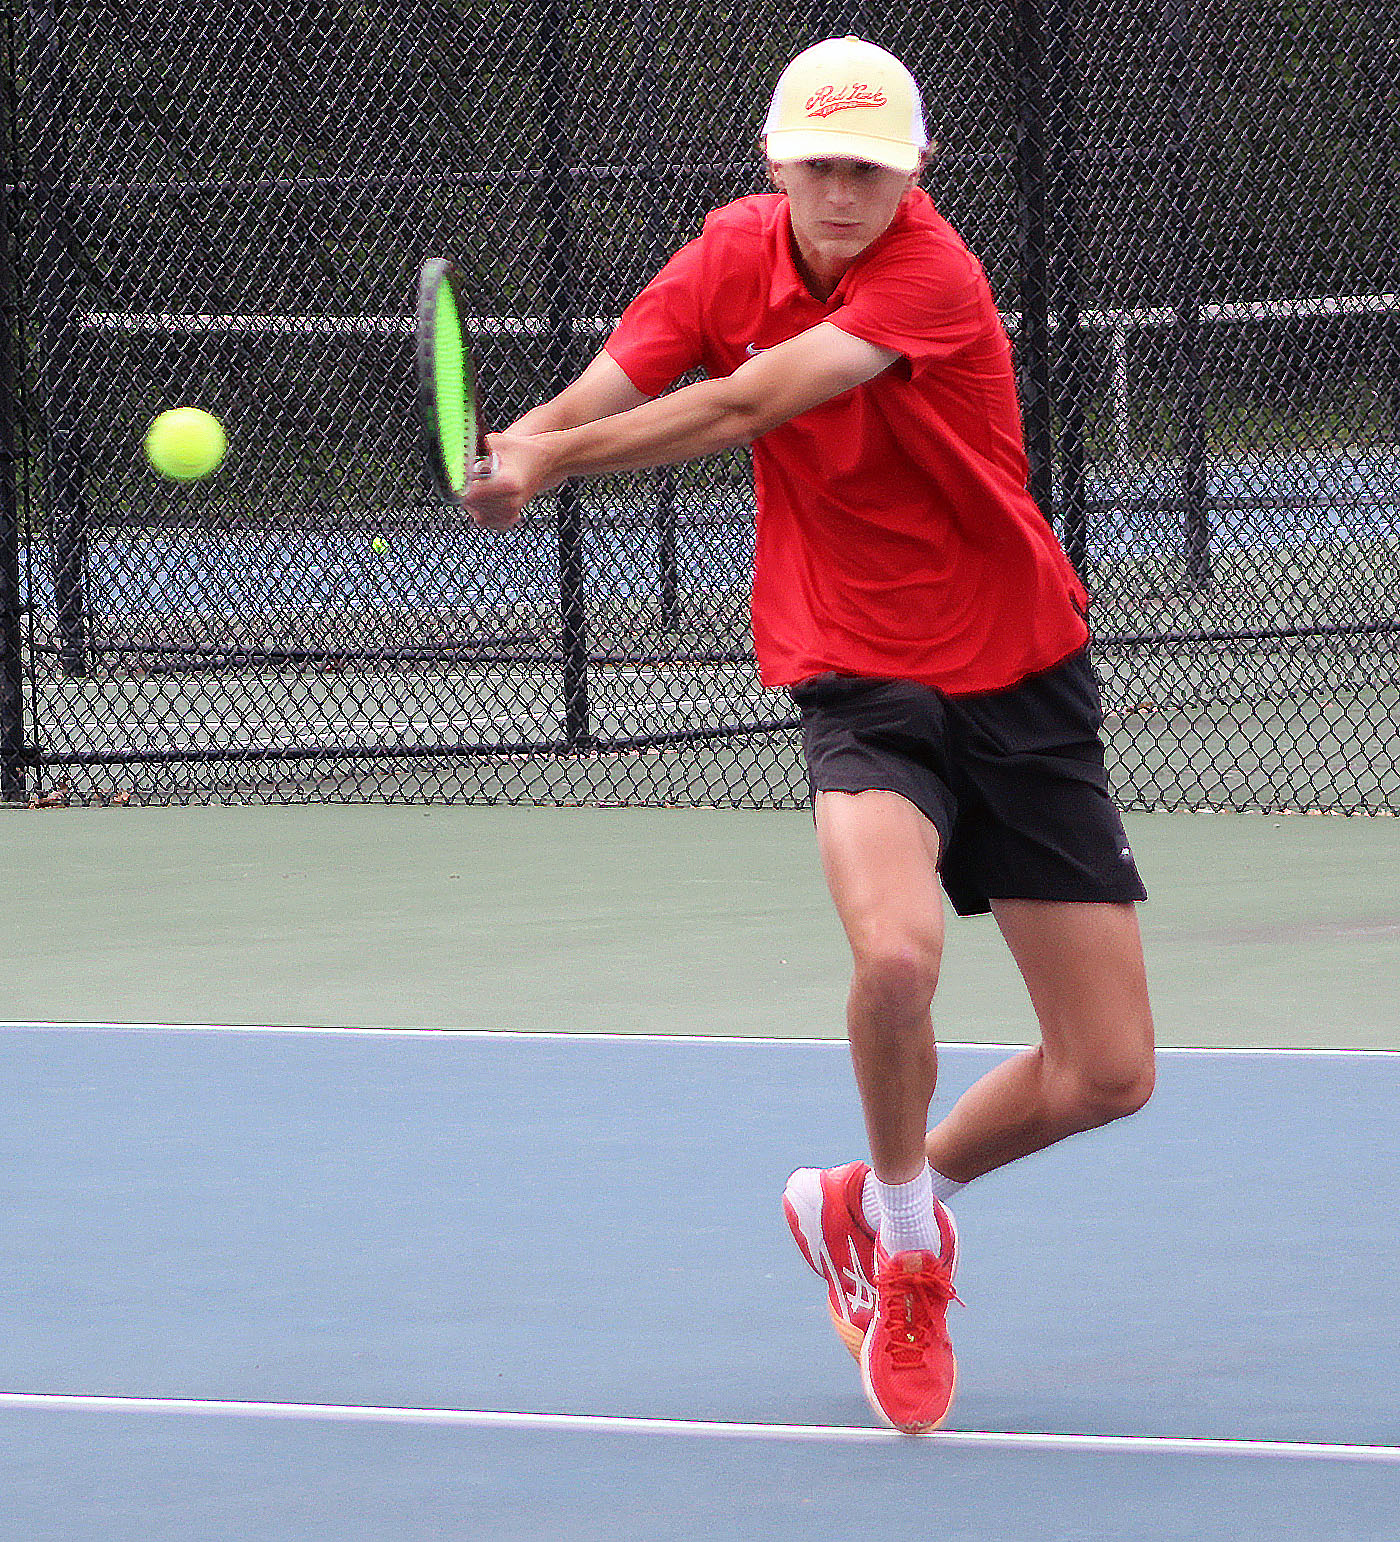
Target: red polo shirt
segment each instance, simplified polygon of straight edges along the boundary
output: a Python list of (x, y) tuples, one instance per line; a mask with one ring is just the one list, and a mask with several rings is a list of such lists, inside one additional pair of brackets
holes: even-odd
[(629, 307), (605, 347), (640, 391), (654, 396), (696, 365), (712, 377), (729, 375), (751, 355), (825, 322), (903, 356), (884, 373), (768, 432), (752, 445), (758, 510), (752, 617), (756, 653), (765, 685), (787, 685), (827, 672), (918, 681), (952, 694), (999, 689), (1062, 660), (1087, 640), (1085, 591), (1031, 496), (1010, 349), (982, 268), (921, 189), (905, 197), (888, 231), (853, 263), (829, 301), (814, 299), (793, 264), (787, 199), (778, 193), (745, 198), (709, 215), (700, 238), (683, 248)]

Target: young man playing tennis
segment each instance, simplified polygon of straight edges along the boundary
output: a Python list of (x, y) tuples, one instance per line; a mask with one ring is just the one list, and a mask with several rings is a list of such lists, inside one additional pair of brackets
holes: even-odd
[[(790, 689), (801, 710), (821, 862), (854, 959), (846, 1025), (870, 1143), (870, 1162), (792, 1174), (784, 1207), (803, 1256), (827, 1282), (829, 1309), (880, 1415), (910, 1433), (936, 1427), (950, 1406), (956, 1370), (945, 1322), (956, 1262), (956, 1234), (943, 1201), (980, 1174), (1141, 1107), (1153, 1087), (1152, 1026), (1134, 902), (1146, 897), (1106, 787), (1097, 688), (1087, 660), (1086, 594), (1030, 495), (1009, 345), (981, 268), (917, 185), (927, 148), (917, 87), (893, 56), (852, 38), (811, 47), (783, 71), (764, 128), (774, 192), (719, 209), (630, 306), (604, 349), (569, 388), (490, 440), (499, 468), (464, 497), (480, 525), (508, 529), (531, 498), (571, 477), (656, 466), (752, 444), (758, 508), (752, 627), (763, 682)], [(1042, 1041), (988, 1073), (928, 1132), (937, 1061), (930, 1013), (944, 940), (940, 881), (960, 914), (992, 911), (1028, 986)], [(673, 380), (698, 365), (710, 378), (662, 397)]]

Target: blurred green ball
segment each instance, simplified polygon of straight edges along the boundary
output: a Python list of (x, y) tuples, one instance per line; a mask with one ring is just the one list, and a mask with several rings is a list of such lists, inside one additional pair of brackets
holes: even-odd
[(219, 466), (227, 450), (227, 438), (221, 423), (211, 414), (195, 407), (180, 407), (163, 412), (151, 423), (145, 438), (145, 452), (152, 466), (163, 476), (177, 481), (192, 481), (208, 475)]

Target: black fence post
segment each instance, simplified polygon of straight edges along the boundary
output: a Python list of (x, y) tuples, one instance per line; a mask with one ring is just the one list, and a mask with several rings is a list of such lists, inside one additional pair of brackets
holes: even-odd
[(1020, 320), (1017, 353), (1030, 475), (1028, 488), (1047, 519), (1054, 518), (1054, 454), (1051, 385), (1049, 309), (1049, 233), (1047, 213), (1046, 96), (1043, 0), (1016, 0), (1013, 22), (1014, 86), (1016, 113), (1015, 173), (1019, 220), (1019, 280)]
[(679, 569), (676, 497), (678, 478), (677, 467), (665, 466), (655, 471), (657, 504), (656, 515), (660, 577), (659, 604), (659, 618), (662, 631), (676, 631), (679, 626)]
[(68, 248), (72, 235), (68, 221), (69, 185), (65, 140), (68, 119), (68, 74), (55, 5), (37, 0), (29, 8), (34, 46), (33, 93), (36, 268), (35, 272), (36, 350), (44, 426), (44, 501), (53, 554), (56, 624), (60, 664), (68, 676), (83, 676), (87, 673), (89, 620), (86, 590), (86, 516), (77, 407), (74, 399), (77, 358), (74, 296), (76, 273)]
[(19, 171), (15, 164), (12, 114), (15, 88), (12, 58), (6, 38), (0, 104), (0, 801), (18, 801), (25, 795), (25, 717), (24, 713), (23, 610), (20, 557), (21, 528), (16, 471), (19, 409), (18, 328), (20, 320), (20, 293), (12, 245), (11, 188), (19, 184)]
[(1400, 445), (1400, 320), (1392, 319), (1385, 328), (1383, 343), (1386, 353), (1386, 392), (1389, 409), (1389, 436), (1392, 443)]
[[(544, 127), (545, 171), (540, 192), (547, 212), (546, 246), (548, 361), (552, 392), (560, 391), (572, 379), (578, 303), (576, 287), (577, 260), (573, 228), (570, 138), (567, 111), (569, 0), (545, 0), (542, 20), (540, 58), (540, 108)], [(557, 508), (565, 743), (572, 749), (586, 748), (591, 742), (589, 698), (587, 623), (583, 565), (583, 507), (576, 482), (568, 481), (557, 492)]]
[[(645, 219), (650, 271), (657, 272), (667, 259), (660, 200), (664, 169), (656, 150), (657, 136), (651, 129), (659, 99), (655, 66), (657, 40), (660, 35), (656, 0), (640, 0), (637, 17), (637, 34), (641, 60), (633, 121), (642, 128), (640, 182), (646, 204)], [(678, 472), (676, 466), (663, 466), (653, 473), (659, 570), (659, 622), (663, 631), (675, 631), (679, 625), (679, 566), (677, 546), (677, 500)]]
[(1080, 226), (1082, 166), (1080, 77), (1078, 67), (1077, 8), (1072, 0), (1046, 0), (1046, 44), (1050, 55), (1048, 75), (1052, 85), (1048, 140), (1052, 218), (1055, 226), (1053, 286), (1056, 292), (1057, 399), (1060, 411), (1059, 460), (1061, 533), (1069, 559), (1082, 578), (1086, 575), (1088, 550), (1085, 475), (1086, 402), (1092, 385), (1082, 320), (1082, 232)]
[(1196, 177), (1197, 150), (1195, 125), (1197, 64), (1193, 0), (1167, 0), (1167, 34), (1171, 57), (1171, 138), (1176, 197), (1178, 248), (1174, 266), (1178, 385), (1177, 404), (1179, 444), (1182, 458), (1184, 514), (1183, 535), (1187, 587), (1207, 588), (1211, 581), (1211, 523), (1208, 497), (1201, 297), (1201, 254)]

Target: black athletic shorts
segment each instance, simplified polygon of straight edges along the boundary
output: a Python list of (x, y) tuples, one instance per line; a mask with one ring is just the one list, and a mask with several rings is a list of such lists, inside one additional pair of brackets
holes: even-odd
[(1147, 897), (1109, 791), (1100, 732), (1102, 717), (1098, 685), (1085, 649), (1059, 664), (1006, 690), (953, 696), (913, 683), (834, 675), (821, 676), (790, 689), (802, 715), (803, 742), (812, 792), (883, 789), (899, 794), (918, 807), (940, 832), (942, 884), (959, 915), (987, 912), (993, 898), (1134, 903)]

